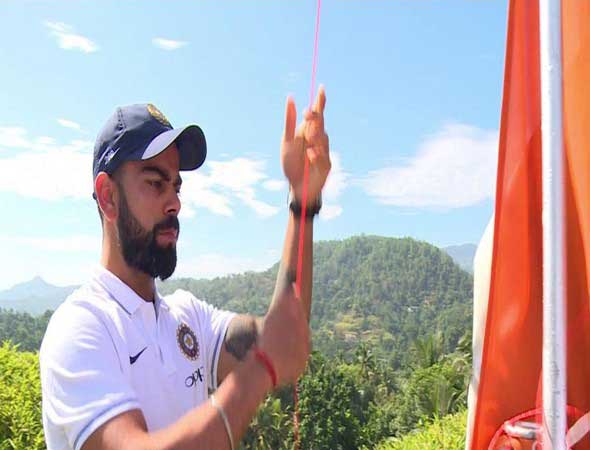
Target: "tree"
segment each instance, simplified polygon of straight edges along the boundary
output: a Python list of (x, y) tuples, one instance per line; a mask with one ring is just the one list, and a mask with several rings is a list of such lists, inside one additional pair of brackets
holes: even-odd
[(306, 449), (345, 450), (359, 449), (365, 442), (362, 430), (360, 417), (362, 412), (359, 407), (360, 401), (359, 394), (354, 381), (335, 365), (331, 364), (317, 353), (314, 353), (309, 365), (309, 373), (300, 381), (300, 413), (301, 423), (300, 427), (301, 447)]

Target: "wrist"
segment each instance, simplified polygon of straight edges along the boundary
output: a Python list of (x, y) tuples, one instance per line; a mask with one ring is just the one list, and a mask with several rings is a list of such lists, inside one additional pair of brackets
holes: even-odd
[[(320, 192), (314, 199), (308, 196), (306, 204), (306, 219), (311, 220), (316, 215), (320, 212), (322, 205), (322, 197)], [(289, 193), (288, 203), (289, 209), (297, 218), (301, 216), (303, 206), (301, 196), (297, 194), (292, 188)]]
[(241, 366), (243, 367), (248, 376), (248, 379), (252, 380), (256, 380), (256, 391), (260, 390), (263, 398), (273, 391), (273, 387), (272, 380), (266, 369), (258, 360), (255, 355), (254, 348), (252, 346), (252, 351), (248, 352), (247, 358)]
[(271, 381), (271, 385), (273, 390), (277, 388), (278, 384), (277, 373), (273, 362), (268, 355), (268, 354), (261, 349), (255, 344), (252, 348), (254, 357), (257, 363), (263, 368), (266, 373), (266, 379)]

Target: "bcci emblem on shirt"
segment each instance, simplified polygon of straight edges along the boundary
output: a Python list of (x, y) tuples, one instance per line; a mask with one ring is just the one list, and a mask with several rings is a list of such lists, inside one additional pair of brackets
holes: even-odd
[(198, 358), (199, 354), (199, 345), (197, 341), (196, 337), (193, 331), (184, 323), (179, 325), (177, 332), (177, 342), (181, 351), (189, 360), (194, 361)]

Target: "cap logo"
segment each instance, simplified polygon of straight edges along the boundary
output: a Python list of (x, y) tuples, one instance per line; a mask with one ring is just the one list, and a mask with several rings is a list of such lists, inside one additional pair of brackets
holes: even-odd
[(116, 152), (116, 150), (114, 149), (110, 149), (104, 158), (105, 164), (109, 164)]
[(193, 331), (189, 328), (187, 324), (181, 323), (177, 330), (177, 342), (180, 349), (186, 358), (192, 361), (196, 360), (199, 355), (199, 345), (197, 341), (196, 337)]
[(152, 104), (148, 104), (147, 109), (151, 116), (167, 127), (172, 127), (169, 121), (168, 120), (159, 109)]

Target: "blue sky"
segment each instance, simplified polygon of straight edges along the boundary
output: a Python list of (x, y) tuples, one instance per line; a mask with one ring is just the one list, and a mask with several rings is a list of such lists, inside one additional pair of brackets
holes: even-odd
[[(185, 2), (158, 1), (142, 2), (38, 2), (4, 1), (0, 6), (0, 80), (2, 87), (0, 115), (0, 241), (5, 254), (0, 263), (0, 290), (39, 275), (58, 285), (82, 283), (99, 259), (101, 232), (96, 207), (92, 200), (91, 155), (96, 133), (117, 105), (153, 102), (175, 126), (197, 122), (207, 137), (209, 153), (204, 168), (184, 176), (177, 275), (200, 278), (268, 267), (279, 259), (287, 217), (287, 189), (278, 159), (286, 95), (294, 96), (300, 113), (309, 101), (316, 3), (312, 0), (295, 2), (213, 1)], [(363, 233), (397, 237), (409, 236), (441, 246), (478, 241), (492, 212), (506, 32), (506, 2), (498, 0), (347, 1), (323, 0), (317, 78), (327, 89), (326, 123), (330, 137), (334, 168), (324, 193), (324, 211), (315, 226), (315, 240), (340, 239)]]

